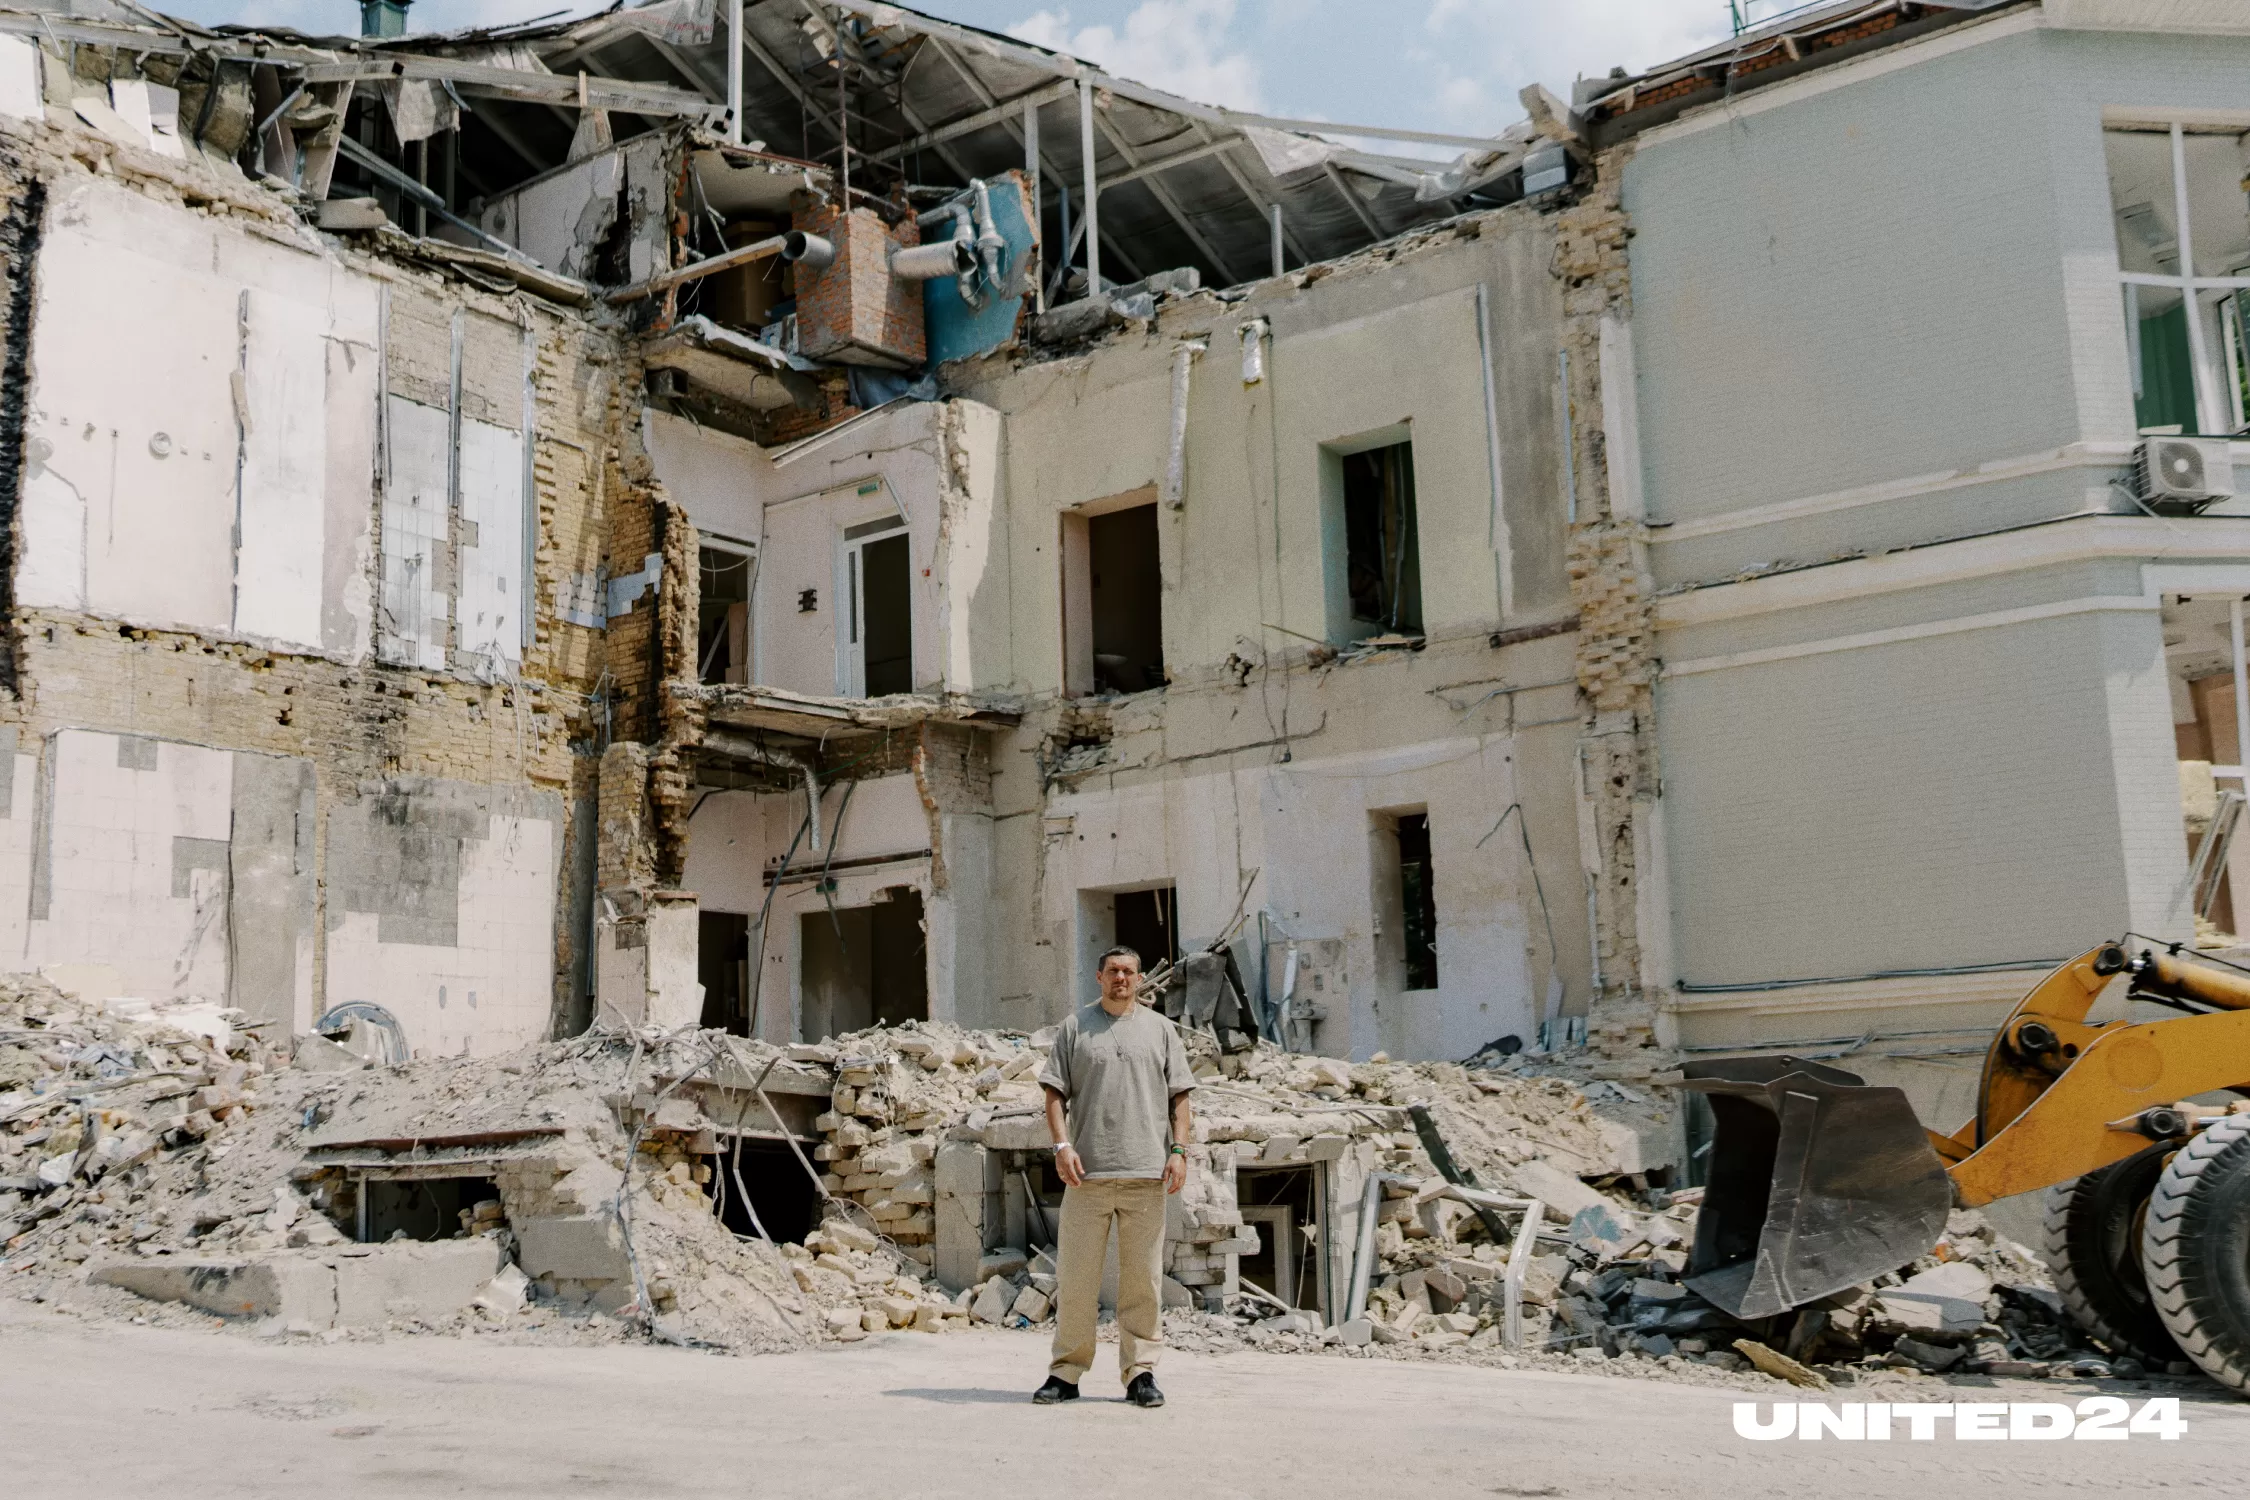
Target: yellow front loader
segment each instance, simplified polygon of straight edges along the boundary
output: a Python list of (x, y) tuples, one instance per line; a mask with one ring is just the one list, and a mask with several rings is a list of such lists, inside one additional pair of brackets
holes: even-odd
[[(2190, 957), (2177, 946), (2132, 952), (2124, 940), (2094, 949), (2045, 976), (1997, 1031), (1985, 1057), (1975, 1117), (1948, 1135), (1922, 1129), (1900, 1089), (1869, 1086), (1849, 1072), (1790, 1057), (1733, 1058), (1687, 1064), (1684, 1087), (1708, 1096), (1717, 1128), (1687, 1281), (1704, 1298), (1740, 1318), (1768, 1317), (1852, 1287), (1927, 1253), (1942, 1235), (1949, 1209), (2047, 1190), (2047, 1252), (2066, 1305), (2086, 1330), (2116, 1351), (2160, 1364), (2185, 1357), (2234, 1390), (2250, 1392), (2250, 1103), (2218, 1108), (2190, 1101), (2221, 1090), (2250, 1095), (2250, 973)], [(2122, 974), (2130, 997), (2184, 1012), (2158, 1021), (2087, 1023), (2094, 1001)]]

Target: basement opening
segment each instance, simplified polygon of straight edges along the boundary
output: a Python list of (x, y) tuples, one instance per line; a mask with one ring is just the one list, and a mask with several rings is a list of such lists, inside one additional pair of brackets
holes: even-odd
[(921, 893), (912, 887), (892, 887), (867, 906), (830, 908), (803, 914), (800, 919), (801, 983), (801, 1039), (815, 1041), (880, 1025), (892, 1026), (928, 1018), (926, 947)]
[(363, 1177), (360, 1184), (355, 1238), (362, 1242), (381, 1243), (397, 1238), (428, 1242), (468, 1236), (485, 1228), (499, 1227), (504, 1221), (495, 1181), (487, 1176), (402, 1179)]
[(1330, 1315), (1317, 1238), (1324, 1205), (1322, 1173), (1311, 1166), (1237, 1169), (1237, 1201), (1245, 1225), (1258, 1229), (1260, 1251), (1238, 1258), (1240, 1278), (1277, 1297), (1291, 1308), (1319, 1311), (1325, 1320)]
[(735, 1136), (721, 1138), (724, 1149), (707, 1157), (706, 1164), (713, 1170), (709, 1190), (717, 1217), (735, 1235), (758, 1238), (760, 1226), (776, 1242), (801, 1243), (820, 1221), (820, 1196), (786, 1141), (769, 1137)]

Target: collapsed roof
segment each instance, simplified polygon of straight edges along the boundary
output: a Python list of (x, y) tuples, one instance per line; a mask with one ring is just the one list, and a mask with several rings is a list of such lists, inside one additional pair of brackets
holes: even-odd
[[(722, 0), (657, 0), (580, 19), (401, 37), (314, 36), (280, 27), (197, 26), (123, 0), (13, 0), (0, 11), (0, 32), (186, 60), (180, 71), (180, 136), (203, 144), (212, 120), (195, 82), (231, 74), (254, 81), (256, 134), (296, 122), (302, 132), (323, 105), (347, 119), (333, 177), (293, 184), (313, 197), (342, 197), (407, 175), (438, 193), (448, 214), (475, 217), (476, 206), (585, 154), (590, 113), (619, 140), (679, 121), (836, 176), (858, 192), (931, 197), (1037, 161), (1048, 244), (1075, 246), (1082, 233), (1090, 138), (1102, 272), (1113, 283), (1192, 265), (1208, 284), (1228, 285), (1274, 273), (1275, 209), (1288, 267), (1344, 256), (1417, 224), (1520, 197), (1524, 153), (1538, 143), (1528, 123), (1490, 139), (1352, 125), (1332, 131), (1460, 152), (1451, 164), (1361, 150), (1293, 121), (1205, 105), (1109, 74), (1079, 58), (870, 0), (743, 0), (739, 129), (730, 122), (729, 6)], [(443, 171), (423, 143), (457, 124)], [(1049, 268), (1083, 258), (1050, 252)]]

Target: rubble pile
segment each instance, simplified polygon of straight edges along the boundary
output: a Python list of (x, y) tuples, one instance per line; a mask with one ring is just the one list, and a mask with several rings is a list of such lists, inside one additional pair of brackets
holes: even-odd
[[(744, 1349), (795, 1348), (841, 1329), (888, 1326), (901, 1301), (938, 1306), (915, 1265), (862, 1231), (838, 1224), (800, 1248), (738, 1239), (713, 1216), (708, 1167), (679, 1133), (650, 1128), (634, 1106), (667, 1060), (708, 1043), (708, 1036), (599, 1032), (494, 1058), (433, 1059), (379, 1067), (318, 1037), (300, 1039), (293, 1055), (268, 1045), (220, 1007), (83, 1003), (36, 975), (0, 976), (0, 1286), (43, 1298), (106, 1285), (281, 1330), (544, 1326), (614, 1337), (640, 1326), (672, 1342)], [(479, 1193), (431, 1243), (358, 1244), (360, 1170), (372, 1163), (412, 1177), (469, 1171)], [(620, 1193), (629, 1152), (637, 1157), (629, 1199)]]
[[(1033, 1181), (1047, 1139), (1038, 1076), (1052, 1033), (1008, 1034), (917, 1022), (784, 1049), (710, 1032), (602, 1031), (505, 1055), (380, 1065), (316, 1036), (271, 1046), (233, 1012), (209, 1005), (85, 1004), (37, 976), (0, 976), (0, 1284), (43, 1295), (116, 1287), (273, 1330), (470, 1329), (616, 1338), (643, 1331), (676, 1343), (762, 1351), (893, 1331), (1039, 1326), (1053, 1319), (1052, 1200)], [(1614, 1086), (1534, 1074), (1513, 1058), (1492, 1067), (1340, 1061), (1259, 1047), (1232, 1055), (1190, 1033), (1199, 1088), (1188, 1185), (1174, 1204), (1164, 1292), (1176, 1344), (1588, 1362), (1714, 1377), (1752, 1371), (1843, 1384), (1863, 1373), (2143, 1375), (2074, 1328), (2036, 1257), (1960, 1212), (1930, 1257), (1780, 1319), (1734, 1320), (1684, 1285), (1699, 1192), (1669, 1193), (1629, 1167), (1654, 1102)], [(1378, 1204), (1361, 1309), (1333, 1325), (1254, 1286), (1238, 1269), (1263, 1243), (1236, 1196), (1244, 1171), (1316, 1164), (1347, 1199)], [(714, 1119), (757, 1106), (777, 1067), (796, 1071), (825, 1209), (801, 1245), (732, 1233), (718, 1216)], [(1014, 1242), (997, 1223), (942, 1277), (937, 1217), (972, 1209), (956, 1198), (965, 1158), (980, 1181), (1021, 1181)], [(1507, 1337), (1507, 1273), (1522, 1211), (1504, 1208), (1501, 1237), (1434, 1159), (1408, 1108), (1423, 1105), (1461, 1182), (1544, 1210), (1522, 1266), (1519, 1343)], [(459, 1208), (417, 1236), (372, 1234), (376, 1182), (451, 1181)]]

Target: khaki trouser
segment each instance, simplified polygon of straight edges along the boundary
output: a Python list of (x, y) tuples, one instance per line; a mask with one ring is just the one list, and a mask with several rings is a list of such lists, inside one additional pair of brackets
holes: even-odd
[(1155, 1367), (1163, 1348), (1161, 1325), (1161, 1262), (1166, 1216), (1166, 1192), (1161, 1178), (1089, 1180), (1065, 1190), (1060, 1229), (1057, 1326), (1049, 1373), (1075, 1385), (1095, 1361), (1099, 1299), (1112, 1221), (1116, 1224), (1118, 1248), (1117, 1314), (1120, 1378), (1125, 1383)]

